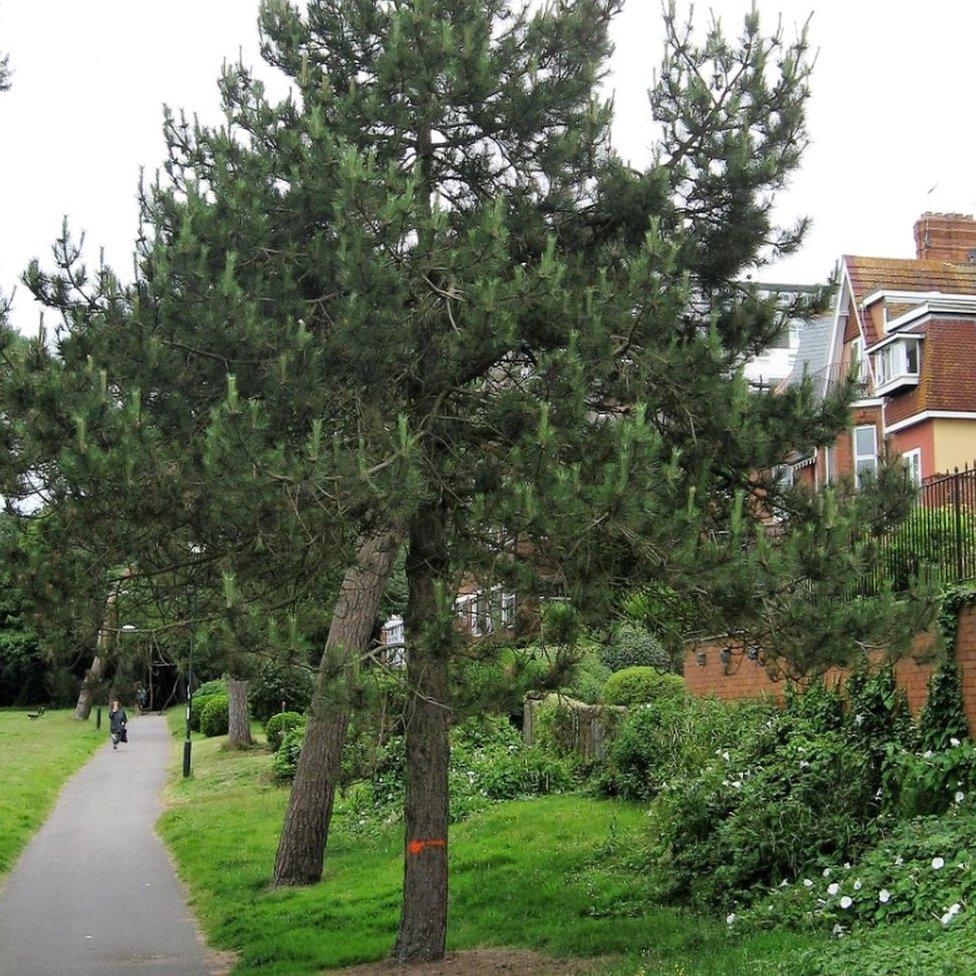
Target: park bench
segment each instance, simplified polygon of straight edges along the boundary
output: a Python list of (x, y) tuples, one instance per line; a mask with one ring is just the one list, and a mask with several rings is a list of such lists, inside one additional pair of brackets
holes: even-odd
[(35, 712), (29, 712), (27, 717), (31, 720), (35, 720), (43, 716), (46, 707), (42, 706)]

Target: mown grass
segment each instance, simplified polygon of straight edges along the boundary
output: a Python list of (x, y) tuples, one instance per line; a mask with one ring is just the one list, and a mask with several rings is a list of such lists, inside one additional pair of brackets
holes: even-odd
[[(557, 955), (595, 957), (594, 972), (662, 976), (732, 976), (780, 972), (779, 962), (797, 951), (824, 945), (823, 937), (774, 932), (739, 939), (729, 935), (725, 921), (650, 906), (640, 861), (632, 856), (645, 828), (645, 814), (637, 807), (574, 795), (500, 804), (451, 830), (452, 893), (449, 938), (450, 948), (502, 945), (530, 948)], [(393, 944), (400, 905), (402, 835), (398, 827), (379, 827), (367, 833), (355, 832), (339, 806), (323, 883), (313, 888), (273, 892), (267, 889), (287, 791), (270, 781), (268, 754), (228, 752), (219, 740), (196, 740), (192, 780), (175, 782), (170, 791), (171, 806), (160, 822), (160, 832), (174, 853), (204, 929), (214, 947), (238, 951), (241, 959), (235, 973), (268, 976), (296, 976), (383, 957)]]
[(31, 836), (45, 820), (63, 784), (91, 755), (106, 738), (106, 731), (96, 731), (94, 720), (84, 723), (76, 722), (68, 710), (47, 712), (39, 719), (30, 722), (24, 710), (0, 710), (0, 879), (8, 872)]

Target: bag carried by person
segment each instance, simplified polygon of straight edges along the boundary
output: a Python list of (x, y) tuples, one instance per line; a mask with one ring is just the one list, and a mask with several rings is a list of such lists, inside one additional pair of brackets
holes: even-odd
[(127, 733), (127, 727), (124, 725), (122, 725), (119, 734), (119, 741), (126, 743), (128, 742)]

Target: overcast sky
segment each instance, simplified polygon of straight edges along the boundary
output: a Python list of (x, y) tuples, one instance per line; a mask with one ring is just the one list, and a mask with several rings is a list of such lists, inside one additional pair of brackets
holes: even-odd
[[(247, 62), (257, 63), (255, 18), (258, 0), (0, 0), (0, 52), (10, 52), (13, 90), (0, 96), (0, 290), (8, 294), (30, 258), (46, 256), (66, 214), (73, 229), (85, 231), (92, 255), (103, 245), (110, 263), (127, 270), (136, 223), (135, 193), (140, 165), (152, 172), (162, 158), (161, 107), (164, 102), (213, 119), (217, 106), (216, 79), (222, 61), (242, 51)], [(923, 210), (976, 211), (976, 125), (974, 119), (976, 5), (964, 0), (935, 0), (904, 6), (885, 0), (759, 0), (759, 9), (770, 24), (780, 12), (789, 30), (813, 11), (812, 39), (819, 52), (808, 119), (813, 143), (801, 170), (782, 199), (783, 216), (812, 215), (815, 226), (802, 253), (763, 273), (766, 280), (809, 282), (826, 278), (839, 253), (913, 256), (913, 222)], [(630, 0), (615, 29), (616, 50), (611, 81), (617, 104), (615, 139), (619, 150), (637, 164), (646, 160), (653, 136), (645, 94), (663, 48), (659, 0)], [(727, 29), (738, 28), (749, 0), (715, 0)], [(21, 286), (14, 319), (22, 329), (34, 329), (36, 314)], [(709, 5), (699, 2), (696, 10), (704, 15)]]

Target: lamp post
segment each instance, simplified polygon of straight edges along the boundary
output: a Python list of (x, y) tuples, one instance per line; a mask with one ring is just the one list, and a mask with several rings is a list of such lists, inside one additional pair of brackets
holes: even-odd
[(189, 645), (187, 679), (187, 695), (185, 721), (185, 736), (183, 752), (183, 765), (182, 770), (184, 778), (190, 777), (191, 768), (191, 755), (192, 751), (191, 728), (191, 714), (193, 690), (193, 662), (194, 630), (191, 622), (189, 637)]

